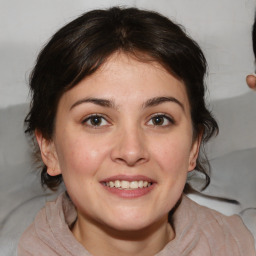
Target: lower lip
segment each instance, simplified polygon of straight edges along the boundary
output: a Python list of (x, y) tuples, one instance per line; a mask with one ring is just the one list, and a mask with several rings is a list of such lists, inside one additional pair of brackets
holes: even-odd
[(155, 185), (155, 183), (154, 183), (150, 186), (145, 188), (141, 188), (130, 190), (120, 189), (113, 187), (113, 188), (103, 185), (102, 185), (105, 189), (111, 193), (116, 195), (122, 198), (130, 198), (130, 199), (134, 198), (138, 198), (143, 196), (151, 192)]

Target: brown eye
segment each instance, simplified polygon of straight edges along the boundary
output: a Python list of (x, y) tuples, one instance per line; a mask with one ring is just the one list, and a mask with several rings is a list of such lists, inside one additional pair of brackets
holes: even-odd
[(83, 121), (83, 125), (84, 124), (88, 126), (95, 127), (105, 126), (109, 124), (108, 123), (104, 117), (97, 115), (92, 115), (88, 117)]
[(161, 126), (163, 127), (168, 126), (175, 123), (173, 119), (169, 116), (162, 114), (158, 114), (152, 117), (151, 118), (147, 124), (153, 126)]
[(152, 123), (155, 125), (163, 125), (164, 121), (165, 121), (163, 116), (157, 116), (152, 118)]
[(96, 116), (92, 117), (91, 117), (90, 121), (91, 125), (96, 126), (97, 126), (101, 125), (102, 121), (102, 117)]

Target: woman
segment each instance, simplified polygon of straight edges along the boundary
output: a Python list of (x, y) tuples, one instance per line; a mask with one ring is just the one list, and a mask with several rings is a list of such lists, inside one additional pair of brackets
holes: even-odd
[(181, 28), (166, 18), (156, 13), (132, 8), (126, 9), (112, 8), (108, 10), (97, 10), (86, 13), (58, 31), (40, 53), (30, 81), (32, 97), (31, 109), (26, 119), (27, 133), (35, 134), (44, 164), (42, 171), (42, 184), (52, 189), (56, 189), (63, 179), (67, 192), (41, 210), (34, 222), (21, 238), (18, 251), (19, 255), (67, 255), (229, 255), (255, 255), (252, 236), (242, 223), (238, 216), (226, 217), (212, 210), (200, 206), (191, 201), (183, 194), (188, 172), (196, 169), (206, 175), (206, 186), (209, 181), (206, 169), (204, 156), (198, 157), (200, 146), (218, 131), (217, 123), (206, 108), (204, 100), (204, 77), (206, 70), (206, 62), (203, 54), (197, 44), (184, 33)]

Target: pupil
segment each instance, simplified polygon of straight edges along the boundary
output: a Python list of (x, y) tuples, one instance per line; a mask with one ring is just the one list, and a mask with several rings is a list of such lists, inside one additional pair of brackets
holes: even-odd
[(153, 121), (155, 125), (159, 125), (163, 124), (163, 117), (155, 117), (153, 120)]
[(101, 121), (101, 118), (99, 117), (93, 117), (91, 121), (93, 125), (97, 126), (100, 125)]

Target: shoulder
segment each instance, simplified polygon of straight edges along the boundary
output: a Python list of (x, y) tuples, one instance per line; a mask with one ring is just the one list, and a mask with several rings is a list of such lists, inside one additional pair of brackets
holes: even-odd
[(239, 215), (235, 215), (227, 216), (217, 211), (204, 206), (202, 206), (190, 199), (186, 196), (183, 197), (184, 203), (190, 210), (195, 217), (197, 222), (201, 224), (200, 226), (203, 230), (206, 226), (211, 226), (220, 230), (218, 231), (223, 231), (234, 234), (235, 235), (241, 235), (234, 233), (238, 230), (244, 234), (249, 234), (247, 235), (251, 236), (251, 234), (244, 224), (240, 216)]
[(184, 218), (187, 218), (186, 223), (194, 227), (194, 231), (198, 234), (198, 244), (203, 243), (207, 244), (209, 251), (214, 252), (212, 255), (233, 255), (255, 255), (254, 240), (252, 235), (244, 224), (242, 220), (238, 215), (226, 216), (214, 210), (200, 205), (196, 203), (187, 197), (183, 195), (181, 206), (181, 210), (187, 212), (185, 215), (183, 213)]
[(251, 232), (253, 236), (255, 241), (255, 246), (256, 244), (256, 208), (246, 208), (239, 214), (243, 221), (247, 227)]
[[(36, 255), (38, 253), (39, 249), (47, 250), (48, 249), (44, 247), (46, 247), (40, 238), (37, 232), (36, 227), (36, 220), (35, 220), (26, 230), (22, 235), (19, 241), (17, 250), (18, 256)], [(40, 210), (36, 218), (37, 219), (40, 215), (41, 217), (45, 211), (45, 207), (44, 209)]]
[(61, 212), (61, 207), (63, 195), (60, 195), (55, 201), (46, 203), (45, 207), (40, 210), (36, 216), (34, 221), (26, 230), (22, 235), (19, 241), (18, 246), (17, 253), (18, 251), (18, 256), (38, 255), (38, 251), (43, 251), (43, 255), (59, 255), (52, 252), (51, 244), (55, 243), (56, 237), (55, 239), (54, 234), (52, 231), (56, 228), (52, 224), (52, 222), (59, 222), (59, 218), (60, 214), (57, 213)]
[(57, 201), (47, 203), (45, 207), (41, 210), (40, 210), (31, 226), (25, 231), (20, 239), (18, 246), (18, 256), (38, 255), (39, 251), (41, 255), (50, 256), (63, 255), (67, 256), (76, 255), (86, 256), (89, 255), (82, 245), (77, 241), (70, 230), (69, 226), (75, 221), (77, 214), (73, 204), (69, 198), (63, 193), (55, 200)]

